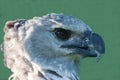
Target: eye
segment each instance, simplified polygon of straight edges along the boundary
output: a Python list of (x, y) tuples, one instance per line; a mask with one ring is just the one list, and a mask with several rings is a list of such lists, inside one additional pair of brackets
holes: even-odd
[(69, 39), (71, 36), (71, 31), (60, 28), (56, 28), (54, 31), (55, 34), (57, 38), (64, 41)]

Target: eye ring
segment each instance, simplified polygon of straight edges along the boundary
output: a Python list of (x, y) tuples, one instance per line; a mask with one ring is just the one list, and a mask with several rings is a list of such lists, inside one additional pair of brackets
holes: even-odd
[(56, 28), (54, 31), (55, 36), (60, 40), (64, 41), (69, 39), (71, 36), (71, 31), (70, 30), (66, 30), (61, 28)]

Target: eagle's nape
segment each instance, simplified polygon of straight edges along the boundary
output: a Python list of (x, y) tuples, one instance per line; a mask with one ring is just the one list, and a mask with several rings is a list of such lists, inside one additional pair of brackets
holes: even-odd
[(88, 57), (96, 57), (99, 59), (102, 54), (103, 54), (105, 50), (104, 43), (102, 39), (98, 34), (93, 32), (91, 28), (82, 21), (71, 16), (69, 16), (62, 14), (57, 14), (53, 13), (42, 17), (36, 17), (32, 19), (28, 20), (23, 19), (12, 21), (7, 22), (4, 30), (5, 32), (3, 51), (4, 51), (4, 57), (5, 65), (9, 68), (10, 68), (13, 73), (13, 75), (9, 78), (12, 78), (12, 80), (79, 80), (79, 73), (78, 75), (79, 69), (79, 65), (81, 58)]

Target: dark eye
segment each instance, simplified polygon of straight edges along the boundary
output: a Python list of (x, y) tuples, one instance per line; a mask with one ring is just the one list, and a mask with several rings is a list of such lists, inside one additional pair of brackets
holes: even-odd
[(55, 34), (57, 38), (64, 41), (64, 40), (68, 40), (69, 39), (71, 35), (71, 31), (60, 28), (56, 28), (54, 31)]

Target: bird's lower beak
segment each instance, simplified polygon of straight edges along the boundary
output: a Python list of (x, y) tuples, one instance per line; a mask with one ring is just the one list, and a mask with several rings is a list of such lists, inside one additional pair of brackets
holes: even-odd
[[(100, 57), (105, 51), (105, 47), (103, 39), (97, 34), (96, 33), (92, 33), (92, 35), (88, 37), (80, 42), (81, 41), (76, 42), (78, 41), (69, 44), (68, 42), (66, 45), (66, 43), (60, 47), (65, 48), (71, 49), (73, 53), (82, 55), (84, 57), (96, 57), (100, 58)], [(78, 43), (79, 42), (81, 43)]]

